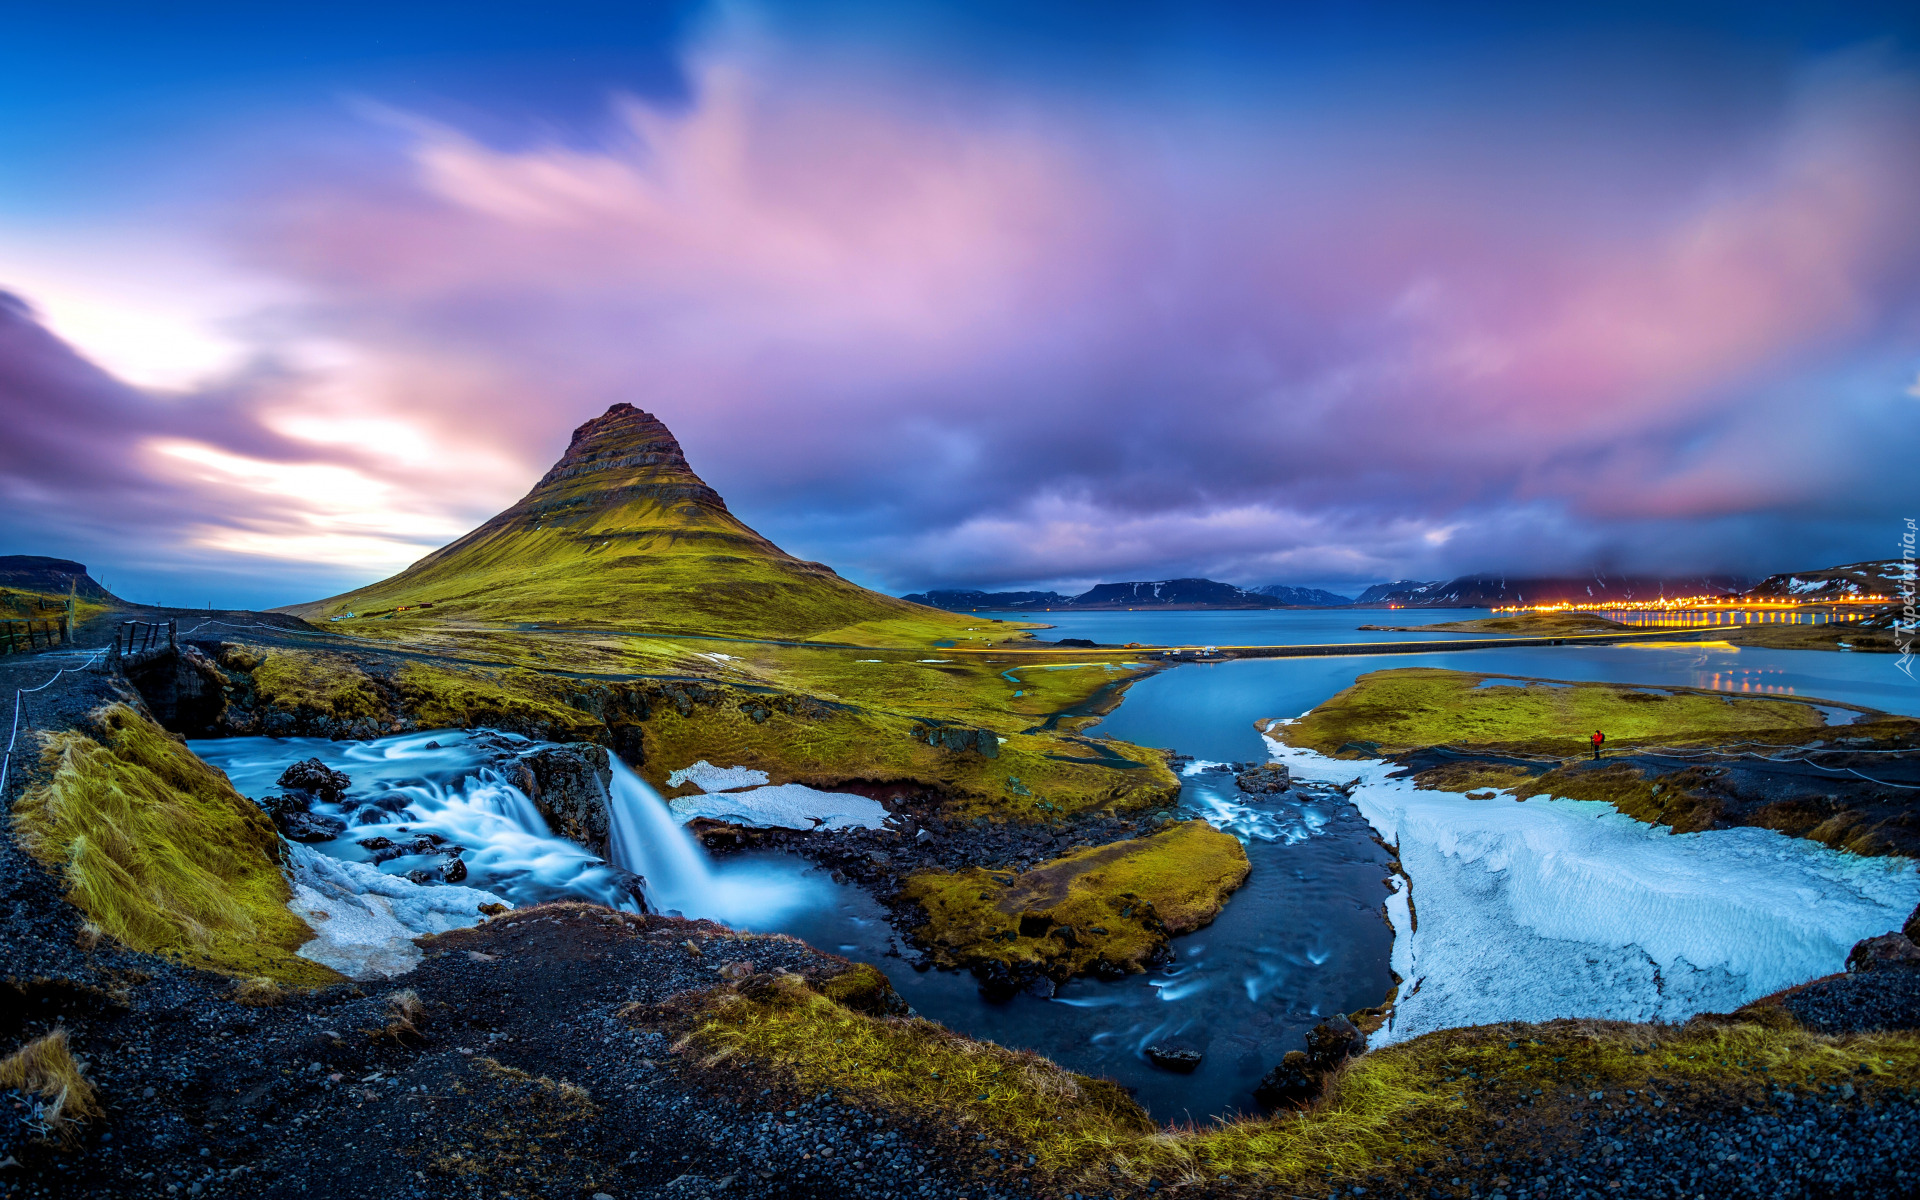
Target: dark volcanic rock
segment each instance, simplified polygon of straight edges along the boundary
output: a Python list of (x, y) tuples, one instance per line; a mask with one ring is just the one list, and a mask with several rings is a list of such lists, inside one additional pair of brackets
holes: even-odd
[(1256, 1101), (1268, 1108), (1303, 1107), (1318, 1096), (1320, 1089), (1320, 1076), (1309, 1071), (1309, 1061), (1306, 1052), (1296, 1050), (1288, 1052), (1281, 1063), (1268, 1072), (1254, 1088)]
[(612, 776), (608, 749), (592, 743), (571, 743), (557, 746), (545, 746), (522, 755), (518, 760), (522, 769), (518, 783), (557, 834), (604, 858), (608, 854), (610, 833), (609, 794)]
[(289, 766), (278, 779), (278, 786), (309, 792), (329, 801), (337, 801), (352, 784), (348, 775), (329, 768), (317, 758), (310, 758)]
[(992, 730), (952, 725), (933, 721), (923, 721), (912, 729), (911, 736), (933, 747), (955, 752), (975, 751), (988, 758), (997, 758), (999, 754), (999, 739)]
[(1914, 911), (1907, 919), (1903, 925), (1901, 931), (1910, 941), (1920, 944), (1920, 905), (1917, 905)]
[(342, 835), (347, 827), (345, 822), (332, 816), (300, 810), (284, 811), (274, 814), (274, 820), (281, 833), (290, 840), (300, 842), (318, 842), (331, 840)]
[(1323, 1072), (1330, 1071), (1339, 1066), (1346, 1058), (1362, 1049), (1360, 1032), (1346, 1017), (1337, 1015), (1317, 1025), (1307, 1035), (1307, 1053), (1312, 1067)]
[(1162, 1069), (1181, 1074), (1188, 1074), (1197, 1069), (1203, 1058), (1202, 1052), (1186, 1048), (1157, 1044), (1146, 1046), (1144, 1052), (1152, 1064)]
[(1290, 771), (1284, 763), (1270, 763), (1263, 766), (1246, 771), (1236, 776), (1236, 783), (1242, 792), (1254, 795), (1270, 795), (1286, 792), (1291, 786)]
[(1287, 1052), (1280, 1064), (1271, 1070), (1255, 1088), (1255, 1099), (1267, 1108), (1303, 1107), (1321, 1095), (1327, 1078), (1351, 1056), (1364, 1048), (1360, 1032), (1346, 1017), (1337, 1015), (1315, 1026), (1306, 1036), (1307, 1050)]
[(1849, 973), (1862, 973), (1900, 966), (1920, 966), (1920, 949), (1904, 933), (1890, 933), (1860, 941), (1852, 949), (1845, 964)]

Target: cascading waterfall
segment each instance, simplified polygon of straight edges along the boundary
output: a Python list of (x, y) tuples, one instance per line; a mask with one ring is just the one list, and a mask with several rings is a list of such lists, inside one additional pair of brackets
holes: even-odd
[(729, 869), (718, 870), (695, 839), (673, 817), (658, 792), (615, 757), (610, 795), (610, 854), (615, 865), (644, 877), (649, 903), (658, 911), (712, 919), (742, 927), (774, 920), (802, 904), (814, 889), (789, 872), (771, 873), (762, 863), (729, 864)]
[(610, 854), (615, 865), (645, 878), (649, 897), (660, 908), (682, 908), (715, 890), (712, 865), (695, 839), (675, 821), (658, 792), (616, 758), (611, 761), (613, 775), (610, 790)]
[[(551, 832), (532, 801), (495, 768), (503, 746), (535, 744), (513, 735), (431, 731), (361, 742), (296, 739), (238, 738), (195, 741), (192, 749), (226, 772), (244, 794), (259, 797), (274, 794), (279, 773), (296, 760), (313, 757), (353, 778), (353, 788), (343, 802), (314, 808), (350, 823), (345, 835), (313, 848), (334, 857), (364, 862), (377, 855), (360, 844), (378, 836), (400, 841), (430, 833), (463, 848), (469, 886), (490, 890), (518, 904), (571, 897), (631, 908), (610, 865)], [(657, 911), (709, 918), (744, 927), (774, 923), (816, 895), (821, 885), (799, 863), (782, 870), (763, 860), (716, 863), (673, 817), (656, 790), (614, 758), (609, 811), (611, 864), (643, 877), (649, 905)], [(443, 864), (435, 854), (384, 859), (380, 869), (395, 874)]]

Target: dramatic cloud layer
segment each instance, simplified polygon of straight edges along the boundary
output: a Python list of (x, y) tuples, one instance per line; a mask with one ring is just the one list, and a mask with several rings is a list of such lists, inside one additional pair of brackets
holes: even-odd
[(658, 412), (739, 513), (784, 545), (878, 586), (1006, 585), (1201, 574), (1243, 582), (1349, 583), (1485, 569), (1771, 570), (1883, 554), (1912, 488), (1901, 448), (1920, 362), (1920, 76), (1888, 51), (1843, 51), (1780, 73), (1773, 89), (1700, 119), (1624, 104), (1607, 116), (1464, 101), (1364, 95), (1365, 79), (1322, 96), (1044, 90), (882, 55), (823, 56), (732, 28), (692, 52), (684, 100), (617, 98), (596, 133), (489, 139), (462, 123), (359, 99), (352, 124), (249, 168), (245, 204), (206, 209), (194, 230), (240, 275), (273, 281), (277, 300), (229, 329), (255, 356), (217, 387), (158, 394), (121, 383), (55, 339), (18, 303), (0, 308), (0, 402), (14, 439), (0, 444), (4, 500), (39, 516), (23, 550), (101, 555), (158, 584), (170, 562), (289, 577), (246, 598), (284, 600), (385, 574), (519, 496), (559, 450), (571, 426), (618, 400)]

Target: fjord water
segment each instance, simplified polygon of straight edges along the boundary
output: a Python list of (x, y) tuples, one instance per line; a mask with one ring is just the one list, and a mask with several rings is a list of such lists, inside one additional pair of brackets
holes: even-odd
[[(1388, 856), (1357, 809), (1341, 801), (1246, 797), (1206, 762), (1264, 760), (1267, 749), (1251, 725), (1261, 717), (1298, 715), (1370, 671), (1399, 666), (1432, 666), (1553, 678), (1709, 687), (1741, 693), (1832, 699), (1920, 715), (1920, 691), (1895, 669), (1891, 656), (1742, 649), (1716, 644), (1672, 643), (1650, 646), (1521, 648), (1455, 653), (1265, 660), (1181, 666), (1141, 680), (1094, 732), (1198, 756), (1184, 776), (1179, 815), (1204, 817), (1245, 840), (1254, 871), (1211, 926), (1173, 942), (1174, 960), (1162, 970), (1113, 982), (1076, 979), (1048, 1000), (1025, 995), (988, 1005), (965, 973), (918, 970), (876, 899), (793, 856), (760, 851), (711, 860), (676, 826), (653, 790), (622, 767), (616, 780), (614, 854), (618, 865), (646, 876), (656, 906), (763, 932), (783, 932), (883, 969), (915, 1009), (960, 1031), (1043, 1053), (1076, 1070), (1117, 1078), (1162, 1121), (1251, 1110), (1251, 1087), (1322, 1016), (1379, 1004), (1391, 982), (1392, 932), (1383, 917)], [(341, 816), (387, 823), (355, 827), (323, 851), (362, 859), (358, 837), (429, 830), (469, 847), (470, 882), (521, 903), (567, 897), (619, 903), (614, 871), (548, 830), (529, 801), (493, 770), (471, 735), (453, 731), (356, 743), (254, 738), (194, 742), (194, 751), (225, 770), (248, 796), (267, 796), (284, 766), (311, 755), (351, 775), (355, 785)], [(1220, 636), (1215, 613), (1151, 614), (1164, 641), (1191, 644)], [(1173, 1075), (1150, 1066), (1143, 1049), (1158, 1042), (1204, 1050), (1205, 1060), (1193, 1076)], [(1144, 640), (1145, 631), (1094, 634), (1098, 640)], [(399, 873), (425, 862), (401, 858), (382, 867)], [(1169, 621), (1191, 620), (1192, 636), (1179, 636)]]

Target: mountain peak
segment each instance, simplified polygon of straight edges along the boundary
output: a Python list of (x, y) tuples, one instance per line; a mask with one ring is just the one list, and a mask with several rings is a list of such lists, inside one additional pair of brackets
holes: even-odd
[(691, 470), (680, 443), (660, 419), (630, 404), (619, 403), (575, 429), (565, 453), (522, 500), (495, 520), (517, 515), (542, 520), (567, 519), (635, 499), (651, 500), (663, 506), (692, 505), (727, 511), (723, 498)]
[(516, 623), (531, 621), (792, 637), (851, 627), (866, 622), (919, 617), (913, 606), (850, 584), (823, 565), (796, 559), (736, 518), (720, 495), (693, 471), (679, 442), (662, 421), (632, 404), (618, 403), (575, 429), (563, 454), (523, 498), (482, 525), (388, 579), (336, 597), (284, 609), (304, 617), (363, 618), (433, 605), (434, 620)]

